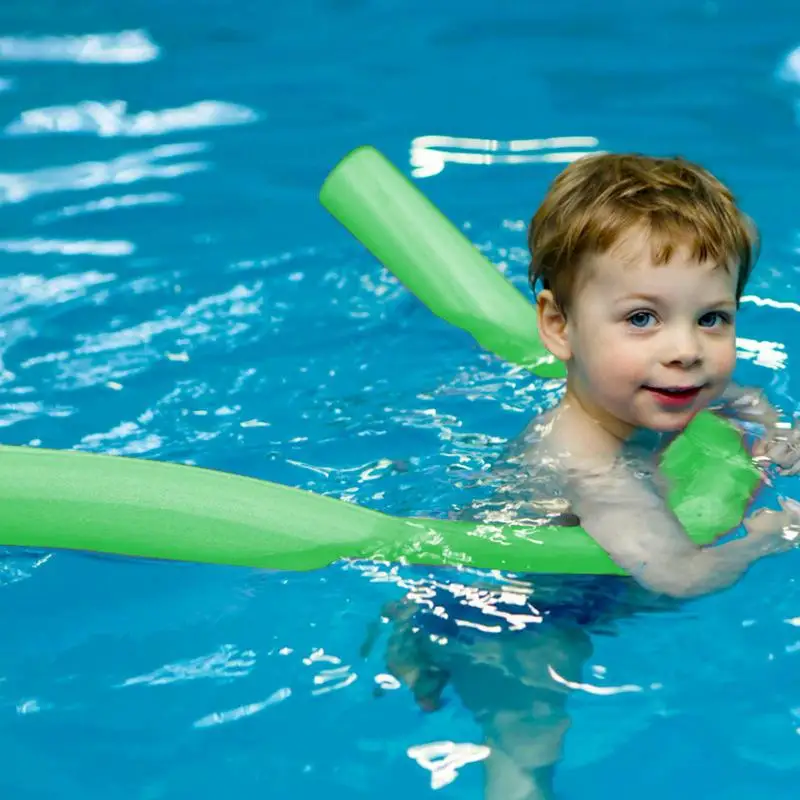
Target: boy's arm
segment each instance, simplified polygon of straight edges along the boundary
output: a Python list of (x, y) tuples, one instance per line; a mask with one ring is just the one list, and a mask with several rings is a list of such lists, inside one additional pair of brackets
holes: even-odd
[(741, 577), (752, 563), (762, 557), (788, 549), (800, 528), (800, 508), (788, 500), (781, 511), (763, 511), (746, 521), (747, 536), (713, 548), (702, 548), (695, 545), (652, 483), (626, 466), (617, 464), (612, 467), (572, 470), (565, 487), (574, 511), (580, 519), (582, 527), (607, 552), (614, 562), (631, 574), (639, 583), (654, 592), (682, 598), (695, 597), (729, 587)]

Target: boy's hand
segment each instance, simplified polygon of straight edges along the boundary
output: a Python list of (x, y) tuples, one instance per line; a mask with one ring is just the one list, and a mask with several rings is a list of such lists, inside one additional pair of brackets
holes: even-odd
[(763, 546), (763, 556), (786, 551), (797, 546), (800, 535), (800, 504), (792, 500), (786, 499), (779, 500), (782, 510), (761, 509), (744, 521), (744, 526), (748, 535), (748, 539), (757, 540), (759, 545)]
[(725, 393), (724, 399), (740, 419), (754, 422), (763, 426), (765, 430), (765, 436), (754, 445), (753, 455), (759, 458), (765, 459), (777, 466), (783, 475), (800, 475), (800, 421), (795, 420), (793, 424), (782, 423), (777, 409), (771, 404), (762, 390), (752, 389), (731, 385)]
[(793, 425), (788, 426), (777, 423), (769, 426), (765, 437), (754, 445), (753, 454), (757, 457), (764, 458), (777, 466), (781, 475), (788, 476), (800, 474), (800, 424), (796, 420)]

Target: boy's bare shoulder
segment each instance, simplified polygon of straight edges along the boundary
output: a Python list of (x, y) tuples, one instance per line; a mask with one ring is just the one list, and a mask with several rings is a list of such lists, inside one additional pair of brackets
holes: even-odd
[(536, 464), (546, 460), (557, 473), (601, 472), (613, 467), (622, 453), (620, 442), (601, 427), (580, 414), (573, 413), (568, 409), (557, 409), (541, 420), (536, 427), (537, 437), (528, 437), (526, 442), (525, 459), (529, 464)]

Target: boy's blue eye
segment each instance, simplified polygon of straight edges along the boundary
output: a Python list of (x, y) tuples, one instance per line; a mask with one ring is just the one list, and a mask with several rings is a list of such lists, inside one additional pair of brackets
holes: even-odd
[(628, 322), (633, 326), (639, 328), (645, 328), (651, 320), (654, 320), (654, 316), (651, 312), (639, 311), (632, 314), (628, 317)]
[(724, 312), (716, 311), (705, 313), (699, 320), (700, 327), (712, 327), (729, 324), (731, 320), (730, 315)]

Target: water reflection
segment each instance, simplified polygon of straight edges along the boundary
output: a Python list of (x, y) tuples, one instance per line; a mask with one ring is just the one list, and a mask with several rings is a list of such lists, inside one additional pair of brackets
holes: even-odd
[(226, 711), (212, 713), (193, 722), (193, 728), (206, 728), (236, 721), (252, 716), (268, 707), (288, 699), (292, 693), (290, 688), (286, 687), (277, 690), (265, 700), (240, 706)]
[[(555, 682), (560, 684), (572, 690), (577, 690), (585, 692), (589, 694), (605, 696), (627, 693), (641, 693), (645, 688), (637, 684), (623, 684), (615, 686), (603, 686), (582, 681), (575, 681), (567, 679), (556, 671), (552, 666), (548, 665), (548, 672)], [(662, 687), (657, 683), (650, 684), (650, 689), (657, 690)]]
[(759, 366), (774, 370), (782, 370), (786, 367), (787, 355), (784, 344), (776, 342), (761, 341), (739, 337), (736, 341), (737, 349), (737, 358), (742, 360), (751, 361)]
[(127, 678), (115, 688), (125, 688), (137, 685), (157, 686), (200, 679), (228, 680), (228, 679), (249, 676), (256, 664), (256, 653), (251, 650), (240, 650), (232, 645), (224, 644), (215, 652), (162, 666), (150, 673)]
[(448, 163), (475, 165), (490, 165), (497, 164), (514, 165), (540, 163), (569, 163), (598, 150), (599, 140), (590, 136), (571, 136), (513, 140), (503, 141), (499, 140), (437, 135), (425, 135), (414, 138), (411, 143), (410, 160), (413, 178), (432, 177), (442, 172)]
[(116, 276), (111, 273), (102, 273), (91, 269), (80, 273), (58, 275), (50, 278), (42, 275), (20, 273), (0, 279), (0, 318), (9, 317), (27, 309), (36, 312), (37, 307), (44, 305), (54, 306), (87, 296), (95, 287), (107, 284), (115, 280)]
[(73, 105), (44, 107), (23, 111), (19, 118), (6, 126), (5, 133), (12, 136), (60, 133), (88, 133), (103, 137), (131, 137), (154, 136), (184, 130), (222, 126), (240, 125), (257, 121), (258, 117), (255, 111), (245, 106), (211, 100), (205, 100), (181, 107), (163, 109), (156, 111), (147, 110), (130, 114), (125, 100), (115, 100), (109, 103), (86, 101)]
[(38, 224), (45, 224), (66, 218), (72, 218), (86, 214), (99, 213), (124, 208), (131, 208), (146, 205), (158, 205), (178, 203), (181, 199), (177, 194), (166, 192), (153, 192), (142, 194), (128, 194), (117, 196), (107, 196), (97, 200), (79, 204), (69, 205), (57, 210), (45, 212), (36, 216), (33, 221)]
[(792, 83), (800, 83), (800, 45), (789, 54), (779, 68), (778, 75), (781, 80)]
[(490, 755), (490, 749), (483, 745), (478, 745), (471, 743), (457, 743), (450, 741), (440, 741), (409, 747), (406, 754), (421, 767), (431, 772), (431, 788), (437, 790), (453, 782), (458, 776), (458, 770), (465, 765), (485, 760)]
[(52, 553), (43, 554), (14, 547), (10, 549), (4, 548), (0, 549), (0, 586), (4, 586), (31, 578), (33, 570), (40, 567), (52, 558)]
[(764, 298), (753, 295), (743, 295), (741, 299), (741, 303), (751, 303), (758, 306), (784, 310), (790, 310), (800, 312), (800, 304), (789, 301), (780, 301), (769, 298)]
[(20, 203), (37, 196), (64, 191), (84, 191), (107, 186), (136, 183), (141, 180), (154, 178), (167, 179), (205, 170), (209, 167), (206, 161), (181, 161), (164, 164), (162, 160), (197, 154), (206, 150), (206, 144), (198, 142), (187, 142), (178, 144), (161, 145), (147, 150), (131, 153), (106, 161), (83, 162), (62, 167), (46, 167), (22, 173), (0, 173), (0, 205)]
[(135, 250), (134, 243), (123, 240), (109, 240), (105, 241), (91, 240), (48, 240), (37, 237), (26, 239), (14, 239), (0, 240), (0, 252), (36, 255), (45, 255), (56, 254), (73, 256), (80, 255), (115, 257), (131, 255)]
[(128, 30), (115, 33), (91, 34), (72, 36), (46, 36), (38, 37), (8, 36), (0, 37), (0, 61), (27, 62), (71, 62), (83, 64), (135, 64), (153, 61), (160, 56), (160, 49), (144, 30)]

